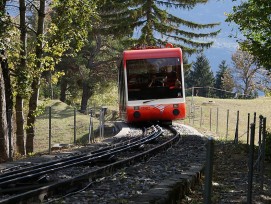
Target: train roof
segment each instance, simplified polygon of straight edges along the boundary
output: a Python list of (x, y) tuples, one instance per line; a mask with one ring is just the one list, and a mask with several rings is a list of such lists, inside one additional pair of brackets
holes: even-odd
[(139, 59), (158, 58), (177, 57), (182, 57), (182, 52), (181, 48), (155, 48), (153, 49), (141, 49), (131, 50), (127, 50), (123, 52), (123, 58), (124, 60)]

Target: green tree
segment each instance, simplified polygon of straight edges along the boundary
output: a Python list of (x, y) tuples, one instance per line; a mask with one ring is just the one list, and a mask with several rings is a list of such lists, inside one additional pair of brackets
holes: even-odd
[(235, 82), (237, 90), (247, 98), (248, 97), (254, 97), (257, 90), (262, 90), (263, 81), (262, 80), (268, 76), (268, 75), (267, 71), (262, 68), (257, 62), (257, 61), (254, 56), (253, 56), (248, 52), (240, 50), (237, 50), (232, 56), (233, 66), (231, 69), (231, 71), (235, 78)]
[(247, 1), (243, 1), (240, 5), (233, 8), (233, 13), (229, 14), (228, 15), (227, 21), (236, 23), (239, 27), (242, 34), (245, 38), (245, 40), (239, 40), (239, 42), (241, 49), (248, 52), (254, 56), (259, 62), (262, 66), (268, 70), (271, 70), (271, 60), (270, 56), (271, 50), (271, 16), (270, 17), (271, 11), (271, 0), (249, 0)]
[[(13, 91), (11, 83), (11, 76), (9, 68), (9, 65), (7, 57), (8, 56), (7, 51), (15, 43), (11, 41), (12, 34), (14, 36), (14, 30), (11, 21), (10, 17), (6, 14), (6, 0), (0, 0), (0, 150), (0, 162), (8, 160), (8, 151), (14, 153), (10, 151), (13, 149), (13, 138), (12, 138), (13, 132), (12, 114), (13, 106)], [(12, 140), (11, 142), (11, 146), (9, 146), (8, 137), (9, 133)], [(10, 118), (10, 120), (7, 119)], [(9, 125), (9, 129), (8, 126), (6, 126)]]
[[(135, 42), (140, 44), (155, 45), (165, 45), (165, 41), (170, 42), (183, 49), (187, 53), (194, 53), (195, 51), (210, 47), (213, 43), (205, 39), (208, 37), (214, 37), (220, 32), (211, 30), (216, 26), (220, 24), (218, 23), (201, 24), (178, 17), (170, 13), (169, 10), (174, 7), (180, 9), (192, 9), (197, 3), (205, 3), (209, 0), (194, 0), (190, 1), (184, 0), (162, 1), (150, 0), (141, 0), (137, 1), (125, 0), (127, 1), (120, 0), (118, 1), (114, 1), (108, 2), (110, 10), (106, 10), (102, 16), (107, 16), (107, 20), (111, 26), (110, 25), (110, 30), (114, 32), (123, 32), (131, 35), (138, 32), (139, 36)], [(198, 33), (194, 31), (198, 29)], [(118, 9), (111, 9), (116, 8)]]
[(234, 95), (233, 91), (236, 85), (235, 84), (234, 79), (231, 73), (231, 71), (228, 67), (228, 70), (227, 68), (223, 74), (222, 79), (222, 87), (220, 87), (224, 90), (227, 90), (224, 93), (224, 97), (229, 98), (235, 97), (235, 93)]
[(189, 87), (195, 87), (194, 90), (194, 95), (203, 96), (210, 96), (211, 92), (210, 93), (212, 87), (214, 86), (214, 81), (215, 81), (213, 73), (211, 70), (208, 59), (202, 54), (200, 55), (198, 55), (196, 59), (196, 62), (193, 63), (192, 68), (192, 69), (189, 74), (188, 79), (188, 83)]
[[(225, 60), (223, 60), (219, 66), (219, 68), (216, 74), (215, 79), (215, 88), (217, 89), (216, 94), (219, 98), (224, 98), (226, 97), (232, 92), (233, 88), (233, 80), (231, 80), (230, 75), (229, 67), (227, 65)], [(230, 95), (232, 95), (231, 93)]]

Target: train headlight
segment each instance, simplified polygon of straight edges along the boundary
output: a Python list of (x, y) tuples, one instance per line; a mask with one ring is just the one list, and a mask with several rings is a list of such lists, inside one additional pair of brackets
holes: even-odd
[(134, 118), (140, 118), (141, 115), (139, 111), (135, 111), (133, 114)]
[(139, 110), (139, 106), (134, 106), (134, 110)]
[(174, 109), (173, 111), (173, 115), (175, 115), (176, 116), (180, 114), (180, 111), (178, 109)]

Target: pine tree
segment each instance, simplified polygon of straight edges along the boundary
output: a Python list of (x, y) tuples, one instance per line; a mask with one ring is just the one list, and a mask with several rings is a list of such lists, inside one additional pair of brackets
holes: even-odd
[(213, 74), (213, 73), (211, 70), (208, 59), (202, 54), (198, 56), (197, 55), (196, 62), (192, 64), (192, 69), (189, 74), (188, 81), (189, 79), (188, 85), (191, 87), (195, 87), (194, 91), (194, 95), (201, 96), (211, 96), (211, 89), (214, 85), (214, 81), (215, 81)]
[[(227, 65), (226, 66), (226, 62), (224, 59), (219, 66), (219, 69), (216, 74), (215, 81), (215, 88), (219, 90), (216, 91), (216, 95), (220, 98), (224, 98), (226, 96), (226, 92), (222, 91), (224, 90), (224, 86), (225, 86), (224, 82), (227, 82), (223, 80), (225, 75), (226, 78), (226, 74), (228, 74), (230, 73), (226, 71), (229, 69)], [(229, 91), (231, 90), (226, 90)]]
[[(219, 30), (213, 31), (209, 31), (220, 23), (199, 24), (174, 15), (165, 10), (174, 7), (180, 9), (192, 9), (197, 3), (205, 3), (209, 0), (173, 0), (169, 1), (143, 0), (134, 1), (130, 0), (119, 0), (114, 2), (110, 1), (106, 2), (107, 6), (104, 10), (102, 18), (107, 20), (111, 26), (107, 27), (109, 32), (114, 32), (125, 33), (131, 36), (137, 32), (139, 36), (136, 42), (140, 44), (155, 45), (164, 45), (166, 41), (173, 43), (177, 47), (181, 47), (183, 51), (190, 54), (202, 49), (210, 47), (213, 43), (211, 41), (207, 41), (204, 38), (217, 36)], [(194, 30), (199, 30), (199, 32), (195, 32)], [(208, 32), (205, 32), (207, 28)]]

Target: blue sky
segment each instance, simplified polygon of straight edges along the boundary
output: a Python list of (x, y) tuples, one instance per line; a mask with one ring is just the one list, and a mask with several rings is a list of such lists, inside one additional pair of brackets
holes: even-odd
[[(218, 22), (222, 23), (215, 29), (221, 29), (220, 34), (211, 40), (215, 42), (212, 47), (204, 51), (204, 53), (208, 59), (214, 75), (218, 69), (218, 67), (222, 60), (226, 60), (226, 62), (230, 67), (232, 63), (231, 60), (231, 56), (236, 50), (238, 46), (236, 39), (228, 37), (231, 35), (241, 37), (236, 25), (232, 23), (225, 22), (226, 17), (224, 13), (231, 13), (234, 5), (240, 5), (240, 0), (233, 2), (230, 0), (209, 0), (209, 2), (205, 4), (198, 4), (196, 7), (189, 11), (185, 10), (177, 10), (173, 9), (169, 11), (175, 15), (183, 18), (187, 20), (191, 20), (198, 23), (213, 23)], [(189, 58), (189, 62), (194, 61), (195, 59), (195, 55)]]

